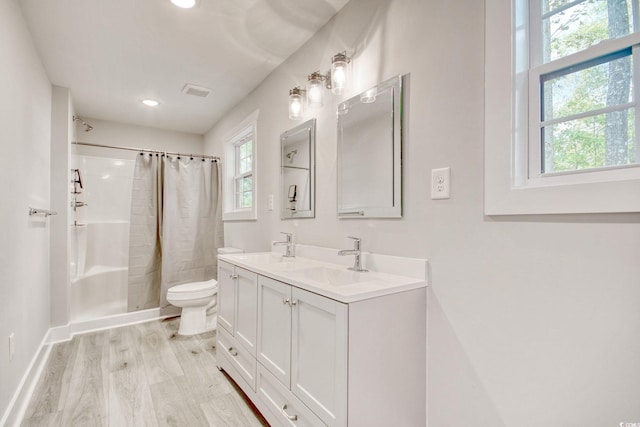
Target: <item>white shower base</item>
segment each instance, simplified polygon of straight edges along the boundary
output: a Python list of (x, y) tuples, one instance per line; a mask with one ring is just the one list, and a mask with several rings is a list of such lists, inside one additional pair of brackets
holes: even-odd
[(76, 322), (125, 313), (127, 309), (127, 289), (128, 267), (115, 267), (94, 265), (81, 276), (71, 281), (70, 288), (70, 303), (71, 310), (70, 317), (72, 322)]

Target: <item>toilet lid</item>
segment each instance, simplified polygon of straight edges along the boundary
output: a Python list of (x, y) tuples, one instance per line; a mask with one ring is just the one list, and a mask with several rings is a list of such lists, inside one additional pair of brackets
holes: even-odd
[(206, 281), (186, 283), (168, 288), (167, 294), (180, 299), (191, 299), (207, 297), (213, 295), (217, 289), (217, 281), (214, 279)]

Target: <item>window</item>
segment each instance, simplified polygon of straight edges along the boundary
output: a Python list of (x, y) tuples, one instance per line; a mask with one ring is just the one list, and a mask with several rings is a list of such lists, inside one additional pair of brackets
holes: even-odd
[(225, 138), (226, 149), (225, 164), (225, 182), (224, 203), (225, 207), (222, 220), (257, 220), (256, 209), (257, 167), (256, 162), (256, 141), (257, 137), (256, 124), (258, 112), (257, 111), (237, 125)]
[(530, 92), (531, 138), (538, 148), (530, 157), (530, 176), (630, 165), (639, 162), (635, 130), (636, 105), (633, 90), (636, 84), (637, 73), (633, 73), (633, 58), (638, 56), (638, 38), (634, 36), (633, 15), (638, 2), (630, 0), (531, 0), (529, 4), (531, 79)]
[(489, 214), (606, 212), (640, 211), (640, 150), (636, 132), (640, 114), (636, 114), (639, 86), (640, 36), (637, 32), (638, 0), (499, 0), (486, 3), (485, 71), (485, 211)]
[(253, 204), (253, 133), (249, 134), (238, 142), (234, 144), (235, 160), (234, 186), (235, 200), (234, 202), (235, 208), (239, 210), (252, 208)]

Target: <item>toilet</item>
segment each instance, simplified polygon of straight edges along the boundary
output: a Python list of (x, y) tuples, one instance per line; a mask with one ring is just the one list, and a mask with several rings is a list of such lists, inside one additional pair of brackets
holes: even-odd
[[(194, 335), (210, 331), (216, 329), (217, 315), (217, 295), (218, 287), (217, 280), (213, 279), (205, 281), (192, 282), (174, 286), (168, 289), (167, 294), (167, 301), (174, 306), (181, 308), (181, 318), (178, 335)], [(242, 253), (242, 250), (234, 248), (219, 248), (217, 253), (221, 254)]]

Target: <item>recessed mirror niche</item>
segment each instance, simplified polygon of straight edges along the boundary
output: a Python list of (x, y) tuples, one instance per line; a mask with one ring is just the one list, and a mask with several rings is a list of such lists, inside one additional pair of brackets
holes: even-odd
[(281, 188), (280, 193), (281, 219), (306, 218), (315, 218), (315, 135), (316, 119), (311, 119), (292, 129), (281, 134)]
[(377, 85), (346, 101), (339, 104), (337, 109), (338, 119), (338, 217), (343, 218), (402, 218), (401, 199), (402, 180), (401, 159), (402, 134), (401, 130), (402, 116), (402, 76), (398, 76)]

